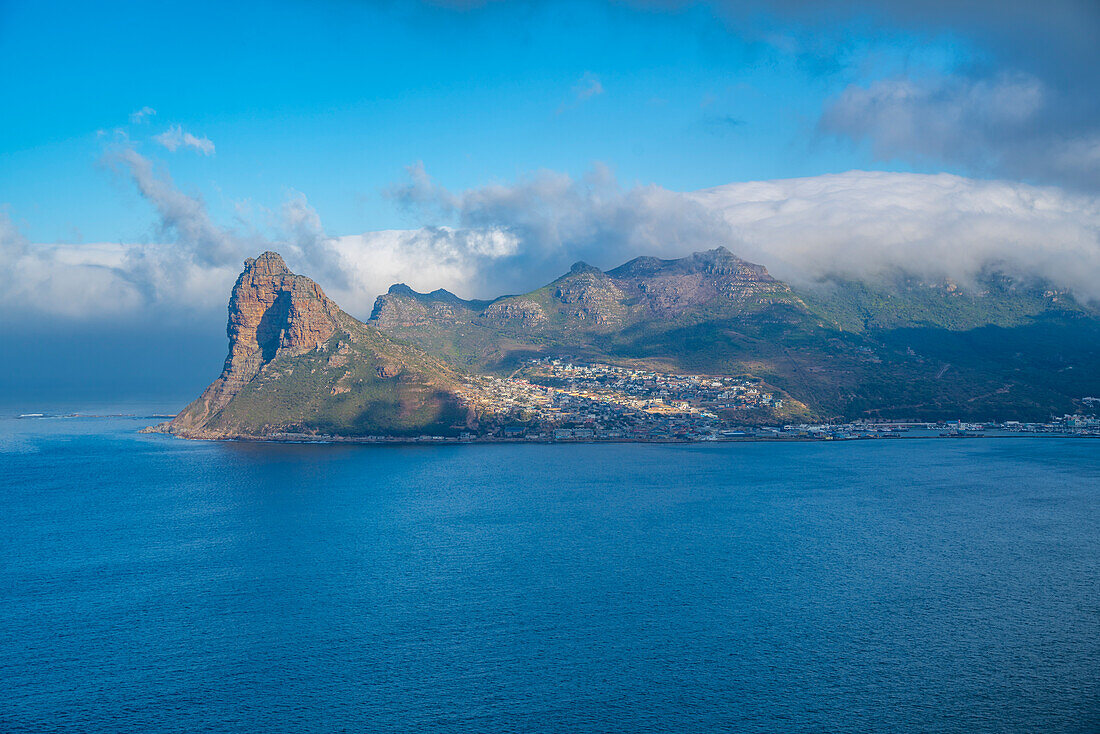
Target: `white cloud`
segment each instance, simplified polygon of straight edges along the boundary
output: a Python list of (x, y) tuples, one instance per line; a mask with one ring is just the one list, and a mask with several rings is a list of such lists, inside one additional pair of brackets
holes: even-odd
[(181, 192), (165, 172), (158, 176), (154, 169), (152, 161), (138, 153), (127, 140), (108, 149), (103, 160), (128, 174), (140, 193), (158, 212), (160, 233), (186, 246), (188, 252), (202, 263), (218, 265), (238, 259), (244, 244), (240, 236), (216, 224), (211, 220), (201, 199)]
[(440, 213), (452, 213), (461, 228), (482, 231), (492, 228), (512, 234), (518, 244), (508, 255), (483, 263), (470, 286), (480, 296), (534, 287), (563, 272), (572, 259), (584, 259), (607, 269), (641, 253), (671, 258), (720, 244), (771, 269), (778, 277), (806, 283), (829, 275), (872, 278), (899, 269), (921, 276), (969, 281), (984, 268), (999, 268), (1014, 275), (1044, 277), (1089, 299), (1100, 299), (1100, 199), (1052, 188), (952, 176), (858, 171), (800, 179), (739, 183), (684, 195), (655, 186), (620, 187), (607, 169), (598, 168), (584, 180), (546, 171), (510, 186), (494, 185), (455, 194), (438, 187), (419, 171), (408, 203), (422, 210), (436, 197)]
[(375, 231), (357, 235), (330, 236), (303, 194), (290, 191), (267, 237), (227, 229), (214, 224), (199, 199), (178, 192), (167, 177), (154, 175), (151, 163), (126, 146), (111, 155), (158, 212), (160, 244), (29, 245), (6, 214), (0, 215), (0, 264), (11, 274), (0, 301), (11, 312), (102, 320), (221, 311), (244, 258), (272, 248), (283, 253), (292, 269), (315, 278), (337, 302), (362, 319), (368, 315), (376, 295), (398, 281), (424, 292), (444, 287), (464, 297), (488, 297), (535, 288), (562, 274), (579, 258), (606, 269), (642, 254), (669, 258), (721, 245), (789, 280), (806, 283), (828, 275), (871, 278), (900, 269), (925, 278), (952, 278), (962, 283), (992, 266), (1014, 275), (1043, 277), (1086, 298), (1100, 300), (1100, 200), (1056, 189), (951, 176), (857, 171), (809, 178), (737, 183), (684, 195), (655, 186), (621, 187), (607, 169), (599, 166), (583, 179), (544, 171), (509, 185), (497, 184), (454, 193), (438, 186), (416, 166), (409, 186), (394, 189), (391, 195), (423, 216), (448, 219), (420, 229)]
[(153, 140), (170, 151), (174, 152), (182, 147), (191, 148), (204, 155), (212, 155), (216, 152), (214, 143), (207, 137), (198, 137), (188, 132), (184, 131), (180, 125), (174, 125), (163, 133), (153, 136)]
[(301, 192), (290, 191), (280, 208), (280, 215), (277, 226), (279, 240), (283, 242), (284, 255), (299, 263), (316, 277), (332, 285), (347, 287), (349, 280), (336, 247), (336, 240), (326, 233), (319, 215)]
[(10, 315), (30, 314), (80, 319), (92, 316), (118, 317), (134, 311), (141, 304), (137, 293), (121, 279), (113, 266), (119, 261), (118, 252), (96, 251), (95, 246), (54, 246), (29, 244), (5, 210), (0, 210), (0, 267), (5, 275), (4, 287), (0, 292), (0, 306)]
[(952, 278), (964, 283), (988, 267), (1022, 277), (1039, 276), (1086, 298), (1100, 300), (1100, 198), (1068, 193), (1060, 189), (1000, 181), (975, 180), (947, 174), (932, 175), (852, 171), (847, 173), (798, 179), (731, 184), (687, 195), (691, 199), (722, 215), (744, 256), (765, 264), (779, 277), (805, 282), (831, 274), (869, 279), (897, 269), (928, 278)]
[(457, 232), (503, 232), (517, 244), (509, 255), (482, 259), (475, 278), (462, 291), (483, 297), (533, 288), (561, 275), (574, 261), (581, 260), (609, 268), (641, 253), (669, 257), (719, 243), (728, 244), (729, 228), (719, 215), (675, 192), (653, 185), (622, 188), (606, 166), (598, 165), (587, 175), (578, 179), (552, 171), (537, 172), (510, 185), (495, 184), (460, 192), (451, 192), (418, 175), (408, 188), (391, 190), (391, 195), (434, 225), (454, 225)]
[(0, 207), (0, 265), (7, 265), (22, 256), (26, 251), (29, 244), (12, 219), (6, 207)]
[[(1089, 155), (1076, 157), (1077, 150), (1095, 151), (1100, 131), (1100, 4), (1094, 0), (970, 0), (966, 2), (885, 0), (704, 0), (730, 31), (826, 79), (856, 81), (829, 104), (820, 119), (821, 130), (868, 144), (882, 160), (931, 161), (976, 175), (1049, 183), (1091, 192), (1100, 192), (1100, 169)], [(873, 70), (890, 68), (892, 56), (905, 72), (892, 78), (879, 79)], [(681, 0), (648, 0), (643, 4), (682, 10)]]
[(490, 292), (494, 284), (487, 282), (496, 268), (517, 256), (521, 242), (511, 233), (500, 229), (476, 230), (441, 227), (412, 230), (387, 230), (340, 237), (333, 242), (348, 283), (344, 287), (328, 289), (333, 297), (351, 312), (362, 316), (369, 314), (377, 294), (383, 293), (393, 284), (402, 282), (417, 290), (426, 291), (444, 288), (468, 297)]
[(418, 165), (410, 169), (410, 184), (390, 190), (390, 195), (426, 220), (446, 221), (455, 225), (339, 238), (342, 264), (356, 271), (352, 281), (373, 294), (400, 279), (421, 291), (445, 287), (467, 297), (486, 297), (538, 287), (561, 274), (578, 258), (607, 269), (640, 254), (673, 257), (721, 245), (770, 268), (777, 277), (806, 284), (829, 275), (872, 279), (899, 270), (929, 278), (952, 278), (965, 284), (984, 269), (996, 268), (1017, 276), (1045, 278), (1086, 298), (1100, 300), (1100, 199), (1052, 188), (952, 176), (858, 171), (799, 179), (738, 183), (683, 195), (655, 186), (620, 187), (608, 169), (599, 166), (581, 180), (553, 172), (541, 172), (510, 185), (496, 184), (455, 193), (440, 186)]
[(1017, 135), (1032, 122), (1044, 103), (1045, 91), (1041, 83), (1032, 77), (1002, 77), (996, 80), (973, 81), (947, 77), (940, 77), (919, 81), (906, 78), (880, 80), (866, 87), (850, 86), (826, 107), (820, 125), (825, 131), (870, 140), (878, 157), (886, 159), (911, 152), (938, 159), (966, 157), (974, 159), (987, 155), (988, 135)]
[(147, 118), (157, 115), (156, 110), (148, 106), (145, 106), (140, 109), (130, 114), (129, 118), (131, 123), (136, 124), (142, 124)]

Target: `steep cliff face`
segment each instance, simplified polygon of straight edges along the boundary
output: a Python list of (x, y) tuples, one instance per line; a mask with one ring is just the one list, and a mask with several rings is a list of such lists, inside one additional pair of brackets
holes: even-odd
[(264, 436), (282, 432), (321, 433), (340, 435), (390, 435), (457, 430), (477, 418), (470, 414), (470, 394), (465, 376), (417, 348), (396, 341), (346, 314), (309, 278), (292, 273), (277, 253), (269, 252), (247, 261), (230, 297), (228, 326), (229, 350), (221, 375), (174, 419), (156, 429), (189, 437), (215, 438)]
[(227, 371), (243, 370), (245, 374), (255, 374), (256, 356), (262, 363), (271, 361), (282, 349), (298, 352), (313, 348), (328, 339), (335, 329), (335, 316), (339, 309), (323, 292), (317, 284), (308, 278), (290, 273), (279, 254), (266, 252), (257, 258), (246, 260), (244, 269), (235, 286), (230, 299), (228, 333), (230, 340), (230, 352), (226, 364)]
[(336, 315), (340, 310), (311, 279), (291, 273), (278, 253), (266, 252), (256, 258), (247, 260), (231, 294), (228, 323), (229, 351), (221, 375), (172, 422), (174, 428), (185, 430), (198, 428), (225, 407), (231, 399), (269, 363), (282, 354), (299, 354), (315, 348), (330, 338), (336, 329)]

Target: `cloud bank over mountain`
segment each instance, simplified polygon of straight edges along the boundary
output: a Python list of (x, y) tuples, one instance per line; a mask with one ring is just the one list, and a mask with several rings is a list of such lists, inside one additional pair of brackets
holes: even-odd
[(841, 174), (775, 181), (732, 184), (686, 195), (709, 210), (722, 213), (747, 257), (765, 262), (779, 276), (803, 283), (831, 275), (870, 279), (900, 271), (931, 279), (949, 278), (965, 283), (986, 268), (1023, 278), (1038, 276), (1089, 299), (1100, 299), (1100, 200), (1050, 187), (1037, 187), (1012, 182), (975, 180), (948, 174), (935, 175), (853, 171)]
[(291, 191), (265, 234), (259, 228), (222, 226), (212, 221), (202, 200), (182, 192), (133, 147), (125, 145), (107, 154), (157, 212), (159, 244), (30, 244), (7, 212), (0, 216), (0, 264), (11, 275), (1, 297), (4, 308), (24, 314), (71, 319), (138, 319), (157, 312), (184, 319), (188, 313), (220, 311), (243, 259), (269, 247), (282, 251), (292, 268), (312, 275), (339, 301), (356, 314), (368, 314), (375, 296), (397, 281), (422, 291), (444, 287), (466, 297), (486, 297), (527, 290), (557, 277), (578, 259), (607, 269), (642, 254), (669, 258), (720, 245), (768, 267), (778, 277), (804, 284), (831, 275), (869, 279), (899, 271), (934, 279), (951, 278), (964, 284), (984, 269), (997, 269), (1020, 277), (1039, 276), (1086, 299), (1100, 300), (1100, 202), (1095, 198), (1050, 187), (940, 175), (854, 171), (808, 178), (738, 183), (691, 193), (674, 192), (654, 185), (622, 186), (606, 167), (598, 166), (582, 179), (544, 170), (515, 182), (453, 192), (435, 183), (420, 166), (411, 167), (409, 183), (392, 188), (389, 195), (428, 225), (417, 229), (376, 231), (353, 235), (331, 235), (303, 194)]

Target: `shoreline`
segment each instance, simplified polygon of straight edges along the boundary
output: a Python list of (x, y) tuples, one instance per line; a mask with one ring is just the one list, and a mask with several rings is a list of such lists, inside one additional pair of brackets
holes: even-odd
[(724, 443), (840, 443), (906, 440), (1012, 439), (1033, 438), (1098, 439), (1100, 435), (1050, 432), (1010, 432), (990, 434), (955, 436), (929, 435), (857, 436), (842, 438), (802, 436), (744, 436), (696, 439), (661, 438), (657, 439), (624, 438), (582, 439), (477, 438), (473, 439), (443, 438), (420, 439), (403, 437), (379, 438), (329, 436), (325, 437), (287, 436), (229, 436), (219, 437), (189, 436), (143, 429), (139, 433), (160, 435), (181, 440), (229, 443), (249, 443), (307, 445), (421, 446), (499, 445), (644, 444), (700, 445)]

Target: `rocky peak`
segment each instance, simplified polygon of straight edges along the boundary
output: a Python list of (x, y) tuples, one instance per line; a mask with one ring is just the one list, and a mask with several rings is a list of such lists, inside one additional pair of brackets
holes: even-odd
[(768, 277), (765, 269), (761, 266), (750, 263), (736, 256), (723, 246), (719, 246), (713, 249), (697, 252), (682, 258), (666, 260), (650, 257), (639, 257), (607, 273), (614, 279), (663, 277), (691, 274), (703, 274), (713, 276)]
[(329, 339), (335, 331), (340, 310), (312, 279), (292, 273), (278, 253), (266, 252), (256, 258), (247, 259), (233, 289), (229, 304), (227, 330), (229, 350), (221, 376), (209, 386), (198, 402), (204, 407), (201, 411), (190, 415), (189, 419), (204, 421), (219, 410), (267, 364), (282, 354), (301, 354), (315, 348)]
[(226, 364), (227, 371), (235, 367), (239, 358), (260, 354), (262, 364), (272, 360), (280, 350), (300, 351), (313, 348), (330, 337), (335, 329), (335, 316), (339, 309), (312, 279), (292, 273), (277, 253), (265, 252), (259, 258), (246, 260), (244, 270), (238, 279), (231, 295), (227, 330), (230, 341), (230, 352)]
[(484, 305), (484, 302), (466, 300), (443, 288), (438, 288), (428, 293), (423, 293), (416, 291), (404, 283), (398, 283), (390, 286), (386, 294), (378, 297), (383, 299), (387, 296), (397, 296), (409, 298), (424, 303), (446, 303), (460, 305), (469, 308), (475, 308), (479, 305)]
[(555, 299), (561, 304), (559, 311), (568, 317), (585, 321), (601, 326), (620, 322), (625, 313), (625, 308), (623, 304), (624, 294), (604, 272), (590, 266), (578, 270), (574, 265), (574, 270), (566, 277), (559, 279), (556, 287), (552, 292)]
[(713, 249), (694, 253), (683, 258), (668, 260), (646, 257), (637, 258), (609, 272), (609, 276), (627, 293), (637, 294), (653, 314), (660, 316), (672, 315), (709, 304), (721, 304), (722, 309), (731, 313), (775, 300), (789, 301), (791, 297), (788, 288), (771, 277), (764, 267), (745, 261), (722, 246)]
[(485, 308), (488, 302), (469, 300), (465, 300), (442, 288), (426, 293), (417, 292), (405, 284), (399, 283), (390, 286), (387, 293), (380, 295), (376, 298), (372, 312), (368, 320), (371, 324), (383, 330), (409, 327), (437, 317), (447, 319), (452, 322), (456, 319), (461, 320), (468, 320)]
[(658, 273), (669, 264), (677, 261), (665, 260), (650, 256), (639, 256), (616, 268), (609, 270), (607, 274), (613, 278), (622, 278), (643, 277)]
[(767, 270), (762, 266), (747, 262), (736, 256), (723, 246), (720, 246), (711, 250), (693, 253), (689, 258), (694, 269), (711, 275), (734, 275), (742, 277), (751, 277), (756, 276), (767, 277)]
[(369, 319), (370, 323), (382, 329), (389, 329), (408, 326), (421, 322), (430, 315), (428, 309), (420, 300), (421, 295), (402, 283), (391, 286), (386, 294), (379, 295), (376, 299)]
[(244, 261), (244, 270), (243, 274), (250, 274), (254, 276), (269, 276), (292, 275), (281, 256), (277, 253), (272, 251), (266, 251), (256, 258), (249, 258)]
[(583, 261), (578, 261), (571, 266), (569, 273), (569, 275), (574, 275), (584, 273), (591, 273), (603, 275), (603, 272), (597, 268)]

